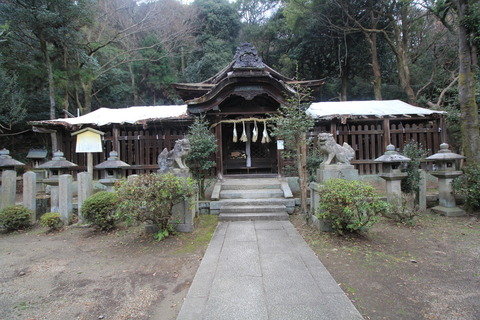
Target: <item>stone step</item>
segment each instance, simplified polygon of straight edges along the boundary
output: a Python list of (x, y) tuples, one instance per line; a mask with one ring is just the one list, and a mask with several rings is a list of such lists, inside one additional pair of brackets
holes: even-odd
[(262, 213), (280, 213), (287, 212), (287, 207), (284, 205), (230, 205), (226, 206), (222, 206), (220, 210), (220, 214), (227, 213), (247, 213), (251, 212)]
[(220, 199), (243, 199), (276, 198), (284, 198), (284, 192), (280, 189), (250, 189), (248, 190), (224, 190), (220, 191)]
[(273, 198), (264, 198), (262, 199), (225, 199), (218, 201), (212, 201), (210, 204), (210, 209), (213, 214), (219, 214), (222, 207), (229, 206), (249, 206), (247, 205), (256, 206), (287, 206), (287, 212), (291, 215), (294, 211), (295, 203), (295, 199)]
[(286, 213), (238, 213), (240, 214), (224, 213), (220, 214), (218, 220), (221, 221), (252, 221), (265, 220), (286, 221), (289, 219), (289, 215), (285, 212)]
[(222, 190), (240, 190), (261, 189), (281, 189), (281, 183), (279, 182), (277, 183), (262, 183), (242, 184), (222, 184)]
[(239, 190), (260, 189), (281, 189), (281, 181), (277, 178), (262, 179), (260, 178), (252, 178), (250, 179), (227, 179), (222, 182), (222, 190)]

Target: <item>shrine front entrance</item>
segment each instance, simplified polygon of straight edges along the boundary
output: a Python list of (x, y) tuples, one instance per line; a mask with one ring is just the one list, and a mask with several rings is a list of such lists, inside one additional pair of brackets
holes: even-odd
[(222, 141), (222, 155), (223, 175), (240, 174), (273, 174), (278, 172), (278, 167), (276, 141), (270, 134), (267, 123), (263, 121), (240, 121), (232, 123), (221, 123)]

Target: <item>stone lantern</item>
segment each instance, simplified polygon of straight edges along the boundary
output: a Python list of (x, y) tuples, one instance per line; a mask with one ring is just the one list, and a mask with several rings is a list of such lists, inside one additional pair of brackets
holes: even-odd
[(9, 155), (9, 150), (3, 148), (0, 152), (0, 175), (2, 183), (1, 182), (0, 203), (0, 209), (10, 206), (15, 204), (16, 192), (16, 182), (17, 174), (15, 168), (19, 166), (24, 166), (25, 164), (14, 159)]
[(43, 180), (44, 183), (50, 186), (51, 202), (51, 212), (58, 212), (59, 208), (59, 190), (58, 188), (60, 175), (67, 174), (69, 169), (77, 166), (77, 165), (65, 159), (63, 152), (58, 151), (53, 154), (52, 160), (46, 162), (38, 166), (38, 168), (47, 170), (47, 178)]
[(432, 210), (446, 216), (461, 216), (465, 215), (465, 211), (457, 207), (456, 204), (455, 198), (452, 193), (452, 188), (451, 183), (453, 179), (463, 174), (462, 171), (458, 170), (456, 164), (458, 160), (465, 159), (464, 156), (454, 153), (449, 149), (449, 145), (443, 142), (440, 146), (440, 150), (435, 154), (426, 158), (425, 160), (434, 161), (435, 165), (435, 170), (430, 172), (432, 175), (438, 178), (439, 198), (439, 206), (433, 207)]
[(401, 180), (408, 175), (406, 173), (401, 171), (402, 163), (410, 161), (411, 159), (399, 154), (395, 149), (394, 145), (391, 144), (386, 147), (386, 152), (381, 156), (373, 161), (382, 164), (382, 172), (379, 176), (386, 181), (387, 199), (391, 200), (401, 195)]
[(45, 180), (57, 180), (60, 175), (68, 173), (68, 170), (73, 167), (76, 167), (77, 165), (69, 161), (64, 157), (64, 152), (58, 151), (53, 154), (52, 160), (46, 162), (38, 166), (38, 168), (47, 169), (48, 173), (48, 178)]
[(12, 158), (10, 154), (9, 150), (5, 149), (0, 150), (0, 172), (2, 172), (8, 170), (15, 170), (15, 168), (21, 166), (25, 166), (25, 164)]
[(113, 186), (117, 180), (121, 179), (122, 175), (122, 168), (130, 167), (130, 165), (120, 160), (116, 151), (111, 151), (107, 160), (95, 166), (96, 169), (102, 169), (102, 179), (99, 180), (99, 182), (107, 187), (107, 191), (113, 191)]

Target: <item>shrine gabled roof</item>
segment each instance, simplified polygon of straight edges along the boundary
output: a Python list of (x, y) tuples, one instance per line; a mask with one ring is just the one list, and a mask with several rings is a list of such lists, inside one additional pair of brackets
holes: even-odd
[(324, 84), (324, 80), (318, 80), (300, 81), (288, 78), (264, 63), (254, 47), (250, 44), (246, 43), (238, 47), (233, 61), (212, 77), (200, 83), (175, 83), (174, 86), (178, 94), (190, 105), (202, 103), (208, 101), (229, 84), (239, 84), (252, 82), (257, 83), (272, 83), (284, 92), (294, 92), (293, 85), (298, 85), (312, 87), (318, 87)]

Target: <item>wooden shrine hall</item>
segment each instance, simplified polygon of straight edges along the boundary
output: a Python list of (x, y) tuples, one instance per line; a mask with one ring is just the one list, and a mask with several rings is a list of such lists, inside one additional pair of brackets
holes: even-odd
[[(212, 175), (249, 174), (264, 174), (289, 175), (292, 164), (284, 155), (283, 144), (271, 136), (268, 125), (271, 117), (294, 91), (296, 87), (301, 86), (317, 90), (323, 85), (324, 80), (297, 81), (287, 78), (263, 63), (255, 48), (249, 44), (244, 44), (238, 48), (233, 61), (213, 77), (200, 83), (178, 83), (173, 86), (184, 101), (184, 105), (133, 107), (121, 109), (101, 108), (84, 116), (32, 122), (35, 131), (56, 132), (59, 148), (68, 160), (80, 165), (75, 170), (85, 170), (86, 160), (84, 154), (75, 154), (75, 139), (70, 136), (72, 132), (88, 126), (103, 132), (104, 152), (94, 154), (94, 165), (107, 159), (110, 151), (117, 151), (121, 160), (132, 166), (125, 170), (125, 175), (154, 172), (158, 169), (157, 156), (165, 148), (172, 149), (175, 141), (184, 137), (195, 116), (204, 115), (211, 125), (218, 142), (218, 151), (215, 156), (216, 166)], [(416, 107), (397, 100), (381, 101), (315, 102), (307, 111), (316, 121), (315, 129), (308, 134), (313, 138), (320, 132), (332, 132), (338, 143), (348, 142), (357, 152), (353, 163), (362, 174), (376, 174), (380, 167), (372, 161), (383, 154), (389, 142), (402, 149), (405, 142), (416, 140), (433, 153), (437, 151), (441, 142), (445, 141), (445, 124), (443, 112)]]

